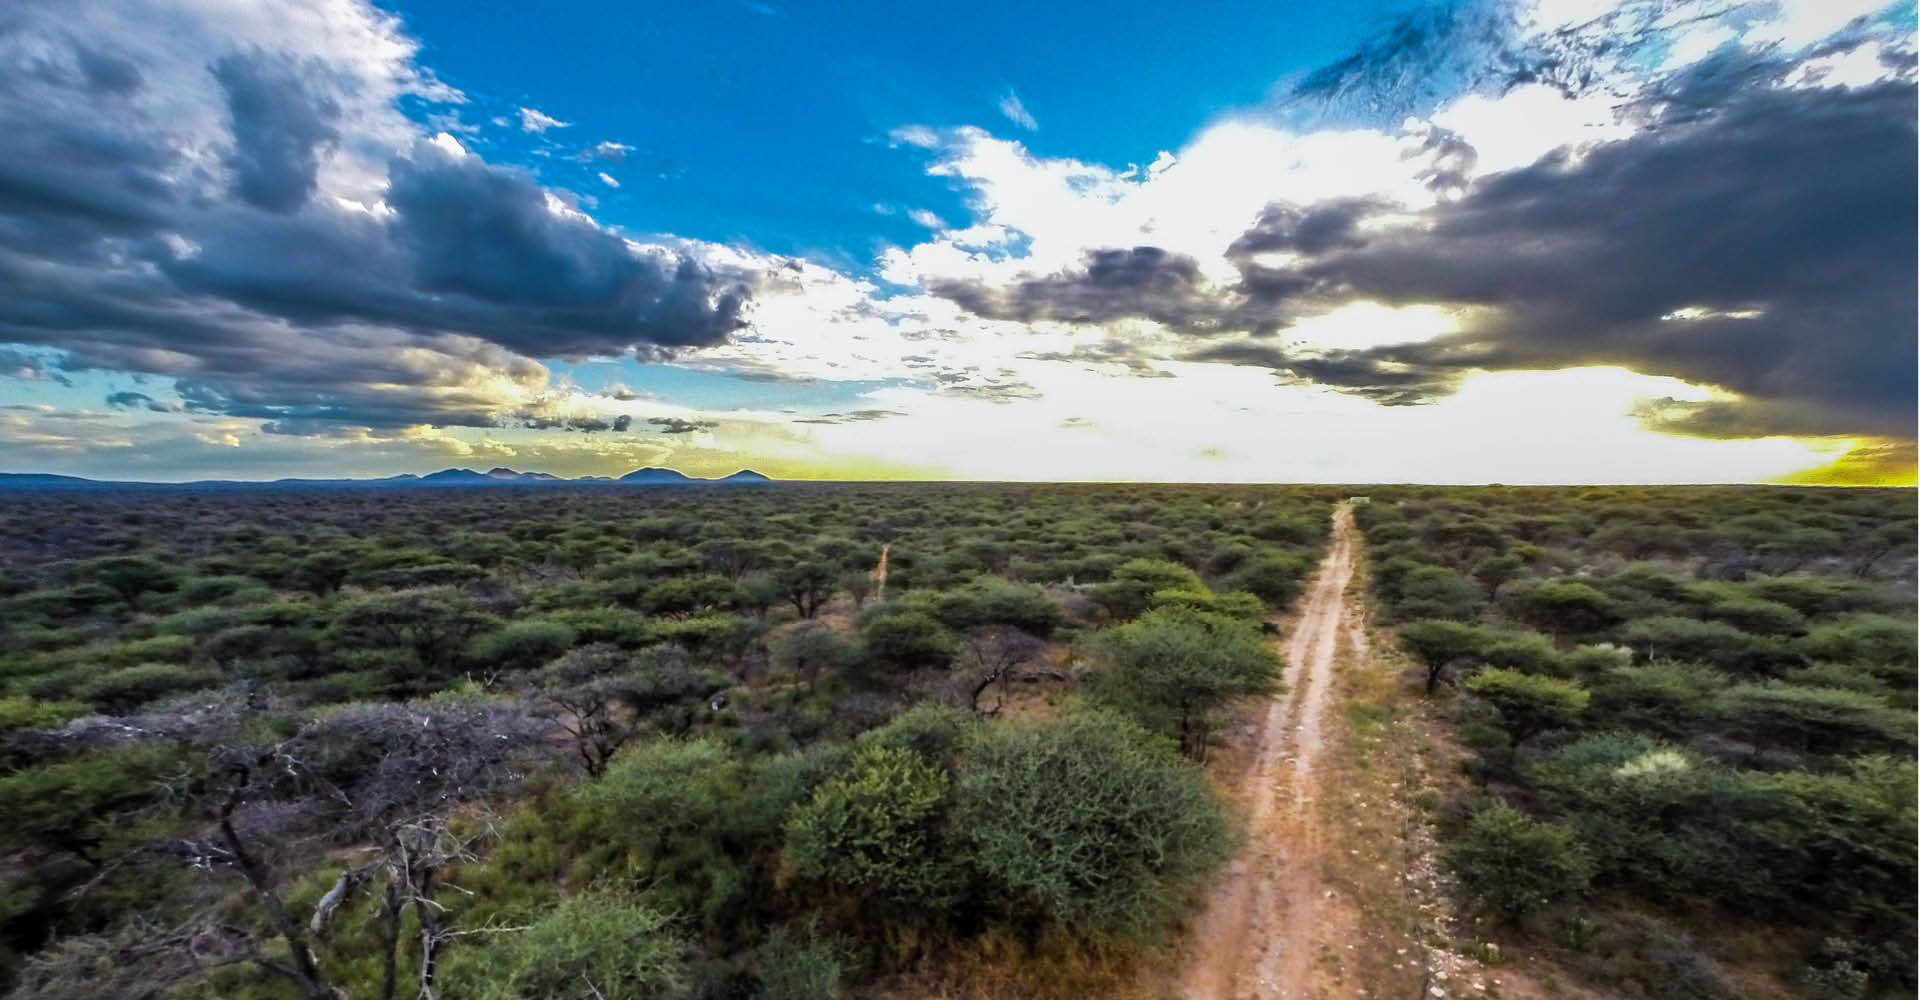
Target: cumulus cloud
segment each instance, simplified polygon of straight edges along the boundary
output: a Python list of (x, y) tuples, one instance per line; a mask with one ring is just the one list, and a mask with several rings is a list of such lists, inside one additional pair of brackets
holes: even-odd
[(429, 136), (399, 112), (403, 99), (447, 104), (463, 99), (414, 62), (415, 45), (392, 18), (360, 0), (305, 0), (273, 16), (238, 16), (212, 5), (96, 5), (66, 18), (55, 5), (27, 5), (0, 36), (0, 253), (0, 341), (52, 350), (67, 370), (97, 368), (176, 377), (189, 408), (278, 421), (288, 429), (340, 422), (389, 427), (418, 423), (488, 425), (523, 411), (549, 377), (535, 358), (634, 354), (646, 358), (724, 341), (744, 326), (760, 261), (691, 242), (639, 243), (596, 222), (522, 170), (486, 162), (445, 133)]
[(1663, 421), (1668, 428), (1729, 437), (1732, 431), (1912, 435), (1915, 277), (1915, 99), (1910, 85), (1891, 83), (1859, 89), (1762, 89), (1747, 93), (1713, 113), (1489, 178), (1462, 199), (1432, 211), (1419, 226), (1395, 229), (1362, 243), (1330, 247), (1271, 276), (1292, 281), (1287, 294), (1363, 298), (1392, 303), (1435, 302), (1485, 307), (1481, 320), (1464, 331), (1415, 344), (1380, 348), (1344, 358), (1338, 378), (1321, 378), (1297, 363), (1290, 368), (1324, 381), (1391, 393), (1444, 386), (1448, 376), (1473, 368), (1549, 368), (1609, 363), (1723, 388), (1752, 403), (1748, 417), (1730, 418), (1743, 404), (1726, 402)]
[[(1913, 437), (1916, 174), (1912, 46), (1882, 23), (1840, 20), (1793, 35), (1811, 48), (1784, 50), (1758, 19), (1725, 30), (1751, 44), (1676, 49), (1665, 72), (1647, 77), (1645, 60), (1674, 46), (1673, 25), (1711, 21), (1714, 10), (1650, 19), (1623, 7), (1586, 20), (1552, 21), (1531, 8), (1425, 12), (1292, 92), (1296, 111), (1313, 98), (1320, 122), (1417, 116), (1395, 130), (1303, 131), (1233, 122), (1217, 126), (1169, 162), (1131, 173), (1038, 158), (987, 135), (927, 132), (908, 137), (940, 153), (931, 170), (956, 179), (976, 210), (975, 224), (893, 257), (894, 273), (984, 319), (1120, 328), (1139, 322), (1176, 337), (1116, 336), (1104, 347), (1027, 353), (1034, 360), (1125, 359), (1143, 369), (1165, 359), (1265, 366), (1289, 382), (1319, 385), (1395, 406), (1451, 395), (1473, 371), (1615, 366), (1716, 388), (1715, 401), (1646, 409), (1646, 425), (1670, 433), (1729, 439), (1775, 435)], [(1339, 344), (1316, 339), (1335, 318), (1366, 306), (1378, 334)], [(1213, 151), (1229, 141), (1243, 151), (1272, 151), (1278, 169), (1262, 184)], [(1344, 107), (1366, 94), (1407, 98), (1404, 80), (1446, 77), (1443, 88), (1391, 107)], [(1216, 188), (1267, 194), (1261, 205), (1195, 195)], [(1840, 86), (1808, 65), (1855, 67)], [(1444, 309), (1448, 322), (1429, 325), (1414, 309)], [(1192, 205), (1184, 220), (1165, 208)], [(1243, 220), (1222, 239), (1222, 221)]]

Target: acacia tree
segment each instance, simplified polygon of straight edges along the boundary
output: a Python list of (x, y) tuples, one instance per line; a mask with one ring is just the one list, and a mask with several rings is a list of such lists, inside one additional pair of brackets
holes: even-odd
[[(1018, 668), (1036, 659), (1046, 649), (1043, 641), (1019, 629), (1002, 625), (987, 625), (968, 630), (963, 636), (963, 644), (969, 664), (964, 680), (968, 707), (978, 712), (980, 699), (988, 689), (1009, 679)], [(997, 714), (999, 708), (997, 703), (995, 709), (987, 714)]]
[(653, 656), (650, 671), (640, 672), (634, 656), (606, 643), (573, 649), (527, 679), (532, 713), (567, 735), (589, 776), (598, 777), (616, 752), (656, 725), (659, 711), (684, 702), (706, 698), (729, 685), (727, 679), (695, 670), (683, 657)]
[(779, 577), (785, 595), (802, 619), (815, 618), (819, 610), (832, 595), (838, 577), (832, 565), (817, 561), (805, 561), (787, 568)]
[(1256, 626), (1246, 621), (1202, 613), (1162, 608), (1103, 633), (1095, 649), (1103, 664), (1092, 685), (1097, 698), (1115, 706), (1151, 728), (1174, 735), (1183, 753), (1203, 760), (1210, 734), (1212, 711), (1233, 697), (1270, 692), (1277, 685), (1279, 659)]
[(1479, 654), (1482, 635), (1473, 627), (1457, 621), (1441, 619), (1414, 622), (1399, 628), (1399, 636), (1403, 647), (1424, 665), (1425, 691), (1431, 694), (1453, 664)]
[(385, 593), (368, 593), (349, 601), (341, 610), (330, 629), (332, 639), (343, 645), (401, 650), (411, 655), (418, 665), (437, 675), (450, 673), (469, 642), (496, 621), (453, 587), (424, 587)]

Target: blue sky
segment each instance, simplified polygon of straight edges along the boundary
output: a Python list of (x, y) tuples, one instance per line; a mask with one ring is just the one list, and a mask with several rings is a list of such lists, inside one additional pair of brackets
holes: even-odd
[[(634, 230), (751, 243), (775, 253), (814, 255), (857, 268), (869, 266), (877, 246), (924, 239), (927, 230), (906, 217), (916, 207), (953, 220), (966, 214), (959, 194), (915, 169), (917, 157), (888, 140), (891, 131), (909, 122), (938, 127), (978, 124), (1015, 133), (1037, 155), (1071, 157), (1116, 167), (1148, 163), (1225, 110), (1256, 106), (1283, 80), (1327, 63), (1395, 20), (1396, 7), (1344, 2), (1199, 4), (1178, 12), (1157, 3), (988, 3), (960, 9), (938, 4), (890, 4), (882, 15), (847, 3), (426, 2), (389, 3), (422, 45), (422, 60), (473, 100), (462, 116), (483, 127), (475, 146), (533, 166), (546, 181), (594, 195), (599, 218)], [(568, 125), (530, 134), (519, 127), (521, 107), (532, 107)], [(577, 157), (602, 141), (634, 147), (623, 164)], [(1010, 121), (1000, 106), (1014, 94), (1036, 127)], [(613, 190), (595, 177), (602, 170), (621, 184)]]
[(0, 152), (0, 469), (159, 480), (384, 475), (466, 465), (606, 476), (653, 464), (711, 476), (746, 467), (793, 478), (1509, 482), (1914, 482), (1916, 461), (1916, 30), (1911, 0), (1468, 1), (1455, 3), (893, 5), (317, 0), (22, 0), (0, 43)]

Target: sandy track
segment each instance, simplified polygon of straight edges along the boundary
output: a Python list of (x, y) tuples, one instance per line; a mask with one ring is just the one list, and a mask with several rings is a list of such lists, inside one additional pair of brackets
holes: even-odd
[(1286, 644), (1285, 691), (1268, 703), (1245, 777), (1249, 840), (1211, 896), (1193, 931), (1189, 959), (1178, 990), (1184, 1000), (1305, 997), (1312, 973), (1312, 935), (1316, 907), (1327, 891), (1321, 886), (1321, 834), (1310, 813), (1315, 797), (1314, 766), (1324, 746), (1323, 727), (1345, 612), (1346, 589), (1353, 573), (1354, 529), (1350, 510), (1343, 505), (1334, 510), (1332, 539)]

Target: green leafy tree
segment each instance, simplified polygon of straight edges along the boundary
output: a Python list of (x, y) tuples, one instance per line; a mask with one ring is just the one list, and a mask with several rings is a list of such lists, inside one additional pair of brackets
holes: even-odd
[(670, 918), (665, 913), (623, 897), (602, 892), (571, 896), (523, 930), (488, 935), (450, 953), (439, 995), (485, 1000), (655, 1000), (681, 996), (688, 979), (687, 966), (688, 946), (673, 934)]
[(1890, 708), (1883, 698), (1863, 692), (1773, 683), (1737, 685), (1717, 695), (1711, 710), (1729, 726), (1756, 740), (1822, 753), (1910, 750), (1914, 747), (1915, 721), (1913, 712)]
[(1541, 822), (1503, 802), (1496, 802), (1472, 815), (1463, 834), (1444, 853), (1444, 858), (1466, 886), (1491, 908), (1510, 918), (1584, 891), (1592, 874), (1592, 861), (1571, 833), (1561, 826)]
[(950, 780), (945, 772), (913, 751), (874, 743), (859, 750), (847, 771), (819, 786), (807, 802), (795, 809), (786, 826), (785, 858), (801, 878), (818, 879), (901, 903), (916, 902), (938, 909), (950, 904), (961, 890), (961, 872), (943, 832)]
[(1413, 622), (1398, 628), (1400, 643), (1423, 667), (1426, 693), (1431, 694), (1454, 665), (1478, 657), (1483, 637), (1478, 629), (1460, 622), (1443, 619)]
[(1570, 636), (1596, 633), (1618, 623), (1621, 617), (1613, 599), (1591, 585), (1573, 580), (1517, 581), (1503, 591), (1500, 602), (1510, 614), (1521, 621), (1557, 635)]
[(838, 573), (831, 562), (809, 560), (789, 567), (780, 573), (779, 578), (785, 597), (794, 607), (797, 614), (804, 619), (812, 619), (831, 596), (838, 582)]
[(1466, 681), (1464, 689), (1496, 706), (1507, 729), (1517, 744), (1546, 729), (1573, 725), (1586, 708), (1591, 696), (1588, 690), (1574, 682), (1501, 668), (1488, 668), (1478, 672)]
[(1049, 919), (1079, 933), (1148, 940), (1166, 931), (1193, 888), (1228, 860), (1234, 841), (1227, 819), (1198, 766), (1183, 760), (1122, 715), (1090, 710), (1055, 721), (1011, 721), (978, 728), (963, 752), (954, 791), (954, 829), (967, 846), (969, 862), (979, 872), (992, 899), (1012, 917)]
[(1203, 758), (1210, 734), (1210, 715), (1231, 698), (1273, 691), (1277, 683), (1280, 661), (1268, 641), (1256, 628), (1242, 620), (1161, 609), (1102, 633), (1094, 646), (1101, 665), (1091, 687), (1096, 699), (1123, 711), (1151, 729), (1172, 736), (1186, 755)]
[(1400, 596), (1395, 606), (1396, 613), (1405, 618), (1474, 620), (1484, 605), (1479, 586), (1449, 568), (1435, 566), (1420, 566), (1407, 573), (1400, 585)]
[(576, 631), (564, 623), (548, 619), (533, 619), (513, 622), (493, 631), (478, 636), (469, 644), (468, 657), (481, 670), (492, 675), (533, 669), (559, 656), (572, 647), (577, 639)]
[(861, 634), (868, 653), (879, 660), (902, 667), (941, 666), (951, 661), (957, 651), (957, 645), (948, 630), (927, 613), (911, 610), (894, 610), (882, 607), (861, 626)]

